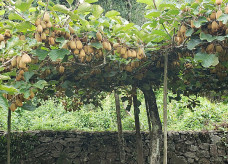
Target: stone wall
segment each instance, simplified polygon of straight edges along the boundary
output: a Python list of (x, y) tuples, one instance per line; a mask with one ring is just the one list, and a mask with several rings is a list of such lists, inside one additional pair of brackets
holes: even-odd
[[(36, 131), (34, 132), (16, 132), (12, 134), (12, 164), (72, 164), (70, 163), (79, 164), (119, 164), (118, 144), (117, 137), (117, 132), (89, 132), (67, 131)], [(227, 146), (228, 136), (228, 132), (168, 132), (168, 164), (185, 164), (189, 163), (198, 164), (224, 164), (228, 163), (228, 150)], [(124, 137), (126, 142), (126, 146), (125, 150), (126, 154), (126, 164), (136, 164), (136, 148), (134, 132), (124, 132)], [(0, 164), (6, 163), (6, 141), (4, 132), (0, 132)], [(148, 163), (149, 145), (149, 138), (148, 133), (142, 133), (143, 144), (144, 148), (145, 163)]]

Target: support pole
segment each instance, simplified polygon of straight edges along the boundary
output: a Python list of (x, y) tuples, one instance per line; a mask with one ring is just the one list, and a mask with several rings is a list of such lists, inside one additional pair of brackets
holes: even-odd
[(10, 146), (11, 140), (10, 140), (11, 126), (11, 111), (12, 110), (8, 109), (8, 118), (7, 123), (8, 127), (7, 132), (7, 164), (10, 164)]
[(163, 123), (164, 131), (164, 141), (163, 156), (163, 164), (167, 164), (167, 71), (168, 59), (168, 55), (169, 54), (165, 53), (164, 69), (164, 83), (163, 98), (163, 107), (164, 105), (163, 112), (163, 122), (164, 124)]
[(119, 148), (120, 154), (120, 159), (121, 163), (125, 164), (125, 154), (124, 143), (124, 139), (122, 131), (121, 113), (120, 110), (120, 103), (119, 96), (115, 90), (114, 93), (115, 101), (116, 109), (117, 119), (118, 135)]

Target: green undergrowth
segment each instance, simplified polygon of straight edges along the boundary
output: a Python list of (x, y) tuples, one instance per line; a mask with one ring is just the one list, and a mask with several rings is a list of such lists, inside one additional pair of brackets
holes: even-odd
[[(55, 98), (51, 98), (46, 101), (41, 101), (41, 106), (33, 112), (19, 109), (12, 113), (12, 130), (15, 131), (40, 130), (72, 130), (95, 131), (117, 131), (114, 96), (111, 94), (106, 97), (103, 101), (103, 110), (97, 108), (95, 109), (93, 105), (84, 105), (82, 109), (74, 112), (69, 112), (65, 111), (63, 105)], [(196, 130), (213, 130), (217, 127), (221, 130), (225, 130), (222, 125), (225, 124), (228, 117), (228, 108), (226, 104), (220, 103), (213, 103), (205, 98), (199, 97), (200, 103), (201, 104), (190, 110), (187, 106), (189, 102), (187, 97), (182, 97), (182, 101), (171, 101), (168, 105), (168, 130), (173, 131)], [(127, 102), (121, 103), (121, 110), (123, 129), (126, 130), (134, 130), (134, 114), (132, 108), (130, 112), (126, 111)], [(140, 112), (141, 130), (148, 130), (147, 119), (144, 100), (142, 95), (140, 92), (138, 97), (141, 102)], [(0, 110), (0, 130), (6, 130), (7, 126), (7, 111)], [(157, 102), (161, 119), (163, 121), (162, 107), (163, 109), (162, 100), (162, 92), (158, 90), (157, 97)]]

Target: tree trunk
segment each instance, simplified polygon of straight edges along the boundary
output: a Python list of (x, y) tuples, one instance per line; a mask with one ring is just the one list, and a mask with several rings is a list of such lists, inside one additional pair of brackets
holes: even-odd
[(11, 143), (10, 139), (11, 127), (11, 111), (9, 108), (8, 113), (8, 119), (7, 123), (8, 127), (7, 132), (7, 164), (10, 164), (10, 141)]
[(160, 164), (160, 153), (162, 146), (162, 125), (160, 119), (156, 102), (156, 98), (154, 93), (151, 87), (149, 90), (146, 90), (142, 89), (142, 90), (144, 94), (145, 100), (146, 100), (149, 113), (149, 116), (151, 120), (152, 125), (151, 148), (150, 146), (151, 151), (150, 160), (150, 164)]
[(121, 115), (120, 109), (120, 105), (119, 96), (116, 92), (115, 90), (114, 93), (115, 98), (116, 110), (117, 118), (118, 134), (119, 149), (120, 155), (120, 159), (121, 163), (125, 164), (123, 163), (125, 163), (125, 156), (124, 139), (122, 131)]
[(164, 140), (163, 155), (163, 164), (167, 164), (167, 89), (168, 91), (167, 86), (167, 72), (168, 58), (168, 54), (165, 54), (165, 60), (164, 65), (165, 63), (164, 70), (164, 82), (163, 97), (163, 107), (164, 105), (163, 114), (163, 120), (164, 136)]
[(143, 154), (143, 148), (141, 136), (140, 129), (139, 113), (140, 112), (139, 109), (137, 97), (136, 87), (133, 86), (132, 89), (132, 93), (134, 108), (135, 124), (136, 131), (136, 135), (137, 151), (137, 162), (138, 164), (142, 164), (144, 163)]

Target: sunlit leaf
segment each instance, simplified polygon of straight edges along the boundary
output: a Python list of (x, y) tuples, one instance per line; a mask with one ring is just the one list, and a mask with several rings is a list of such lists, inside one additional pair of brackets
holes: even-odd
[(66, 56), (65, 55), (71, 54), (69, 53), (71, 52), (65, 49), (53, 49), (55, 50), (51, 50), (49, 53), (49, 57), (50, 57), (52, 61), (56, 61), (58, 59), (62, 59)]
[(4, 110), (8, 110), (9, 105), (7, 99), (5, 97), (4, 98), (2, 94), (0, 94), (0, 107), (4, 109)]
[(53, 7), (54, 11), (57, 11), (65, 14), (69, 13), (69, 11), (67, 7), (63, 5), (58, 4), (54, 6)]
[(109, 11), (104, 15), (107, 17), (112, 17), (120, 15), (121, 14), (117, 11), (113, 10)]
[(40, 60), (44, 60), (48, 54), (49, 52), (45, 50), (39, 49), (35, 49), (37, 50), (33, 50), (31, 53), (35, 56), (38, 56), (39, 61)]
[(192, 39), (188, 42), (187, 47), (189, 50), (193, 50), (195, 47), (201, 43), (201, 40), (199, 39)]
[(199, 52), (195, 55), (194, 59), (197, 61), (200, 61), (203, 67), (206, 67), (215, 66), (219, 63), (218, 56), (215, 54), (210, 54)]
[(8, 17), (10, 21), (11, 20), (24, 20), (22, 17), (17, 14), (13, 13), (10, 13)]
[(93, 3), (98, 2), (98, 0), (83, 0), (88, 3)]

